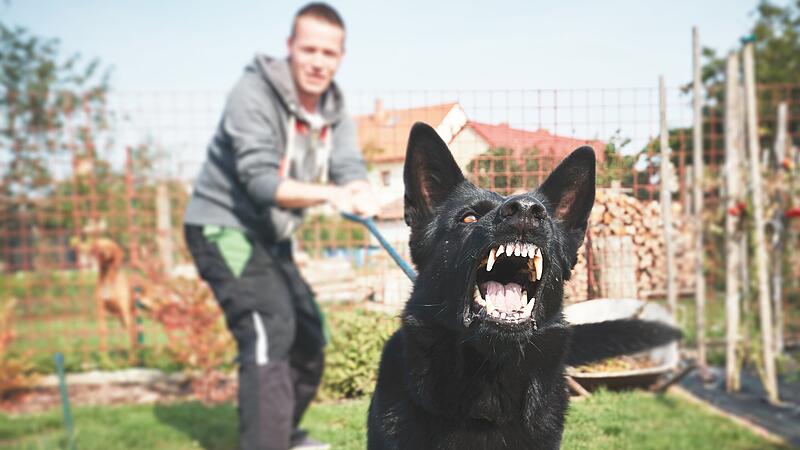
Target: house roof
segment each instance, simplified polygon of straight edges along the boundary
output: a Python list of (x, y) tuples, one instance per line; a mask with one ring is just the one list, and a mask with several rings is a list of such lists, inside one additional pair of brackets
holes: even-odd
[(466, 126), (472, 129), (487, 142), (490, 148), (506, 148), (512, 150), (515, 158), (522, 158), (524, 152), (533, 149), (537, 149), (542, 153), (553, 157), (555, 161), (560, 161), (578, 147), (586, 145), (593, 147), (598, 160), (603, 160), (605, 143), (598, 140), (589, 140), (552, 134), (548, 131), (543, 129), (533, 131), (511, 128), (506, 123), (494, 125), (470, 121)]
[(376, 100), (375, 111), (371, 114), (354, 117), (358, 127), (358, 141), (367, 160), (374, 162), (402, 161), (405, 156), (409, 131), (415, 122), (425, 122), (435, 128), (441, 124), (447, 114), (455, 107), (458, 103), (448, 103), (423, 107), (403, 109), (383, 109), (380, 100)]

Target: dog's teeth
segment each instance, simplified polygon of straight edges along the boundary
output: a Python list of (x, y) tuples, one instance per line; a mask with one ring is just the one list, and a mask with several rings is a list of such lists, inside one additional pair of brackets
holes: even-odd
[(528, 247), (527, 245), (523, 245), (521, 249), (521, 256), (523, 257), (527, 257), (528, 255)]
[(498, 258), (503, 254), (504, 250), (504, 247), (501, 243), (496, 249), (496, 257)]
[(527, 254), (529, 258), (533, 258), (535, 254), (535, 251), (537, 247), (531, 244), (530, 244), (528, 245), (527, 246)]
[(534, 306), (536, 298), (532, 298), (527, 304), (524, 309), (523, 313), (524, 317), (530, 317)]
[(534, 264), (536, 272), (536, 277), (537, 281), (541, 279), (542, 275), (543, 267), (543, 260), (542, 256), (541, 251), (537, 248), (534, 258)]
[(514, 245), (512, 244), (507, 244), (505, 250), (506, 256), (512, 256), (512, 255), (514, 251)]
[(520, 256), (521, 254), (521, 248), (519, 244), (514, 244), (514, 256)]
[(522, 301), (523, 299), (523, 304), (527, 304), (528, 299), (527, 295), (527, 291), (525, 290), (523, 290), (521, 295)]
[(495, 249), (491, 249), (489, 255), (487, 262), (486, 269), (487, 272), (491, 271), (495, 262), (496, 258), (496, 256)]

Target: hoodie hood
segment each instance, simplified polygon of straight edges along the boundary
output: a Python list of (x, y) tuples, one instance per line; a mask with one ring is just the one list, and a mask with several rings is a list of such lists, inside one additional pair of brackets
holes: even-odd
[[(288, 111), (293, 115), (304, 122), (308, 121), (305, 110), (300, 105), (296, 88), (292, 76), (288, 58), (278, 59), (261, 54), (257, 54), (254, 59), (253, 65), (275, 92)], [(336, 84), (332, 82), (328, 89), (324, 92), (320, 100), (319, 110), (326, 123), (333, 124), (341, 119), (345, 111), (343, 95)]]

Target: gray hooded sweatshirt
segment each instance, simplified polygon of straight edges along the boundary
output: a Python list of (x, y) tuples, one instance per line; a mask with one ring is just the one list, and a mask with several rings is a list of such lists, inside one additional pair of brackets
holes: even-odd
[(255, 233), (276, 242), (287, 239), (302, 221), (303, 211), (279, 208), (276, 204), (276, 191), (282, 179), (287, 177), (304, 182), (332, 182), (339, 185), (366, 178), (366, 168), (357, 144), (355, 123), (345, 111), (342, 94), (333, 83), (321, 97), (316, 117), (307, 113), (300, 105), (287, 60), (256, 55), (230, 93), (221, 119), (207, 150), (207, 158), (197, 179), (184, 218), (185, 224), (226, 226)]

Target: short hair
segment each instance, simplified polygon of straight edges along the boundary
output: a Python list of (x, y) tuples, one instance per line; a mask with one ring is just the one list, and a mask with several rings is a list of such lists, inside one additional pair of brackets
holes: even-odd
[(302, 17), (312, 17), (345, 30), (345, 24), (338, 12), (333, 7), (326, 3), (322, 2), (312, 2), (304, 6), (296, 13), (292, 24), (291, 37), (294, 37), (298, 20)]

